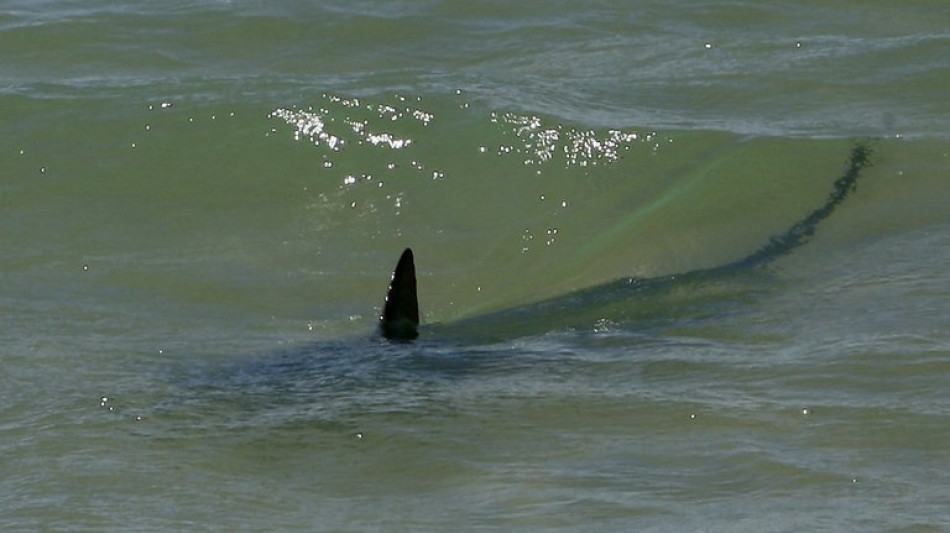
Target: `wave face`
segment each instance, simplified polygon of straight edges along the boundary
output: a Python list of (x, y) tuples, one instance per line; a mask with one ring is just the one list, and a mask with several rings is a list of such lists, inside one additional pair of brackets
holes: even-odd
[[(8, 0), (0, 10), (0, 448), (0, 530), (188, 530), (209, 528), (269, 530), (682, 530), (867, 529), (938, 529), (946, 526), (949, 338), (947, 168), (950, 134), (948, 35), (941, 2), (734, 2), (638, 1), (477, 3), (452, 0), (291, 3), (209, 0), (187, 2)], [(417, 342), (393, 345), (374, 336), (392, 268), (405, 246), (414, 250), (422, 328)], [(855, 150), (868, 150), (870, 164), (855, 170)]]

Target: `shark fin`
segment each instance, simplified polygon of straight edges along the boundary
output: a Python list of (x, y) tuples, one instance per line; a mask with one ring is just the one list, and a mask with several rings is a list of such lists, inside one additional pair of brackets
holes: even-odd
[(380, 318), (380, 330), (383, 337), (393, 340), (407, 341), (416, 339), (418, 335), (419, 317), (416, 278), (413, 254), (411, 249), (406, 248), (400, 257), (392, 276), (389, 288)]

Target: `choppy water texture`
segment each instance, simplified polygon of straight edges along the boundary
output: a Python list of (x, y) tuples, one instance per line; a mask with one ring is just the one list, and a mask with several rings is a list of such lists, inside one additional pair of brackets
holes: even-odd
[[(939, 531), (950, 527), (948, 284), (948, 12), (942, 2), (558, 2), (335, 2), (278, 6), (252, 1), (74, 3), (54, 0), (0, 3), (0, 466), (0, 530), (68, 530), (587, 531)], [(424, 327), (415, 344), (389, 344), (373, 335), (391, 269), (404, 246), (415, 249)], [(742, 261), (821, 206), (853, 165), (856, 146), (870, 154), (853, 190), (800, 246), (752, 269)]]

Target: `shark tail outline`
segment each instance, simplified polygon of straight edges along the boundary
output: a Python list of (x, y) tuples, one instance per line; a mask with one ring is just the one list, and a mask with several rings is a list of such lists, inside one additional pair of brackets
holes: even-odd
[(406, 248), (401, 255), (393, 272), (391, 280), (380, 319), (380, 331), (383, 337), (387, 339), (401, 341), (411, 341), (418, 337), (419, 316), (416, 277), (413, 253), (410, 248)]
[(845, 173), (834, 182), (832, 191), (824, 203), (784, 232), (771, 238), (767, 244), (745, 258), (725, 267), (749, 268), (763, 266), (785, 255), (806, 243), (815, 233), (820, 223), (830, 216), (834, 211), (849, 195), (857, 189), (857, 182), (863, 170), (873, 165), (872, 159), (873, 151), (868, 145), (859, 143), (852, 148)]

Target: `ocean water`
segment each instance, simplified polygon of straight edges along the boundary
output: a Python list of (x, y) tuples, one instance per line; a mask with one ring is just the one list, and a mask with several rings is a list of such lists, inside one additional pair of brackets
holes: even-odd
[[(0, 525), (3, 531), (942, 531), (950, 528), (950, 318), (950, 99), (949, 13), (943, 2), (561, 1), (557, 2), (361, 1), (346, 2), (5, 0), (0, 5)], [(377, 316), (395, 260), (407, 245), (415, 249), (424, 326), (415, 344), (388, 343), (375, 336)], [(761, 267), (715, 270), (754, 253), (825, 203), (856, 149), (871, 154), (851, 193), (796, 246)]]

